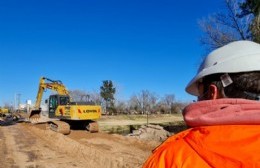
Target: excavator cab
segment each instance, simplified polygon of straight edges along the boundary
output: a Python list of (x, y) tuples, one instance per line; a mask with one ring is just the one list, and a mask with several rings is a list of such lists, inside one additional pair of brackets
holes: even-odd
[(69, 105), (70, 103), (70, 97), (66, 95), (61, 95), (55, 94), (57, 95), (51, 95), (49, 98), (48, 107), (49, 105), (49, 118), (53, 118), (57, 117), (55, 115), (56, 110), (59, 105)]

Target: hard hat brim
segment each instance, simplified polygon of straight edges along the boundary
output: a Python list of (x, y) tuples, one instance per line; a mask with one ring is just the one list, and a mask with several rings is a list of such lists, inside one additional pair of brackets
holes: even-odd
[[(243, 72), (260, 71), (260, 46), (258, 43), (256, 48), (252, 48), (248, 52), (244, 51), (249, 49), (244, 48), (243, 52), (239, 52), (239, 54), (230, 55), (226, 55), (231, 53), (226, 53), (221, 55), (222, 50), (215, 52), (214, 53), (209, 55), (209, 57), (211, 56), (216, 57), (216, 54), (220, 56), (220, 57), (223, 56), (224, 57), (215, 62), (210, 62), (211, 65), (204, 68), (190, 81), (185, 90), (189, 93), (195, 96), (199, 96), (198, 85), (198, 81), (202, 79), (203, 77), (214, 74), (223, 73), (236, 73)], [(237, 48), (233, 48), (234, 50)]]

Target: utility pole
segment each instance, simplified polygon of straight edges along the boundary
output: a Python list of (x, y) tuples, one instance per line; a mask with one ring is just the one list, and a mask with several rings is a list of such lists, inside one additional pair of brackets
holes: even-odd
[(16, 92), (14, 95), (14, 105), (13, 103), (14, 109), (12, 110), (16, 111)]
[(20, 102), (21, 94), (19, 92), (17, 95), (17, 109), (19, 109), (21, 101)]
[[(21, 97), (21, 94), (20, 93), (16, 93), (14, 94), (14, 111), (16, 111), (16, 109), (18, 109), (20, 104), (20, 97)], [(16, 106), (16, 105), (18, 105)], [(16, 108), (17, 107), (17, 108)]]

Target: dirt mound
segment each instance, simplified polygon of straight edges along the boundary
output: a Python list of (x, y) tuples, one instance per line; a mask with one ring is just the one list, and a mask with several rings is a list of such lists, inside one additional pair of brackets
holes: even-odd
[(56, 146), (57, 148), (63, 152), (64, 152), (73, 157), (78, 157), (83, 159), (86, 160), (86, 167), (112, 167), (126, 167), (126, 166), (122, 159), (118, 158), (114, 158), (113, 155), (107, 154), (99, 150), (92, 145), (86, 146), (79, 143), (61, 134), (56, 133), (50, 130), (41, 130), (37, 128), (32, 128), (32, 131), (40, 137)]
[(72, 131), (71, 135), (67, 136), (53, 132), (54, 131), (48, 130), (40, 129), (34, 126), (30, 126), (30, 131), (38, 137), (51, 144), (56, 147), (59, 151), (63, 152), (72, 157), (77, 158), (81, 160), (85, 163), (86, 167), (97, 168), (103, 167), (104, 168), (124, 168), (141, 167), (147, 157), (151, 154), (151, 150), (159, 144), (157, 143), (146, 143), (148, 142), (119, 135), (114, 135), (102, 133), (90, 133), (79, 131)]
[(167, 139), (171, 134), (171, 133), (165, 130), (164, 129), (164, 128), (158, 125), (150, 125), (146, 126), (141, 126), (141, 128), (137, 130), (133, 131), (133, 133), (128, 135), (128, 136), (133, 137), (144, 140), (153, 140), (162, 142), (163, 141)]
[[(169, 133), (159, 126), (151, 125), (142, 128), (134, 132), (133, 136), (126, 136), (115, 134), (108, 134), (101, 129), (101, 131), (97, 133), (90, 133), (85, 130), (72, 129), (70, 134), (65, 136), (61, 134), (49, 130), (46, 123), (36, 124), (25, 122), (17, 122), (17, 124), (1, 127), (0, 138), (0, 147), (3, 149), (0, 155), (4, 159), (0, 160), (6, 162), (1, 166), (6, 167), (14, 167), (18, 165), (21, 167), (55, 167), (76, 167), (81, 168), (85, 167), (98, 168), (130, 168), (141, 167), (147, 158), (151, 155), (151, 151), (161, 143), (165, 139), (169, 136)], [(122, 118), (122, 116), (103, 119), (99, 124), (104, 127), (111, 126), (126, 126), (140, 124), (145, 124), (146, 118), (132, 120)], [(173, 121), (179, 121), (179, 116), (177, 120), (174, 116), (168, 116), (162, 117), (160, 116), (156, 119), (151, 117), (150, 121), (155, 124), (172, 120)]]

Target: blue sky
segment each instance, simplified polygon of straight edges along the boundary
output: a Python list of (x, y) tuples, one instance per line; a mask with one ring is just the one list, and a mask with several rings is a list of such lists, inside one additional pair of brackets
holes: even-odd
[(213, 1), (203, 0), (199, 1), (149, 0), (72, 0), (46, 0), (42, 1), (28, 0), (0, 0), (0, 59), (1, 63), (0, 74), (0, 105), (7, 102), (14, 102), (14, 94), (21, 93), (21, 102), (30, 99), (34, 102), (37, 93), (39, 78), (42, 76), (63, 81), (69, 90), (98, 91), (104, 80), (112, 80), (118, 89), (117, 99), (122, 100), (128, 100), (130, 96), (144, 90), (148, 90), (162, 96), (166, 94), (174, 94), (178, 101), (190, 101), (196, 98), (185, 93), (185, 88), (190, 79), (194, 76), (205, 51), (198, 41), (201, 33), (198, 24), (198, 20), (218, 11), (223, 7), (222, 1)]

